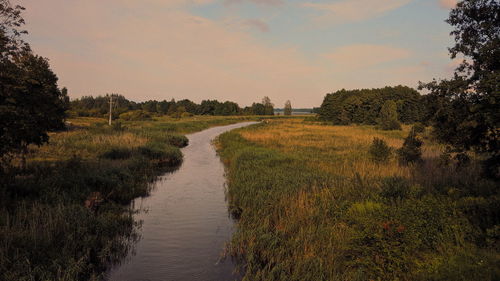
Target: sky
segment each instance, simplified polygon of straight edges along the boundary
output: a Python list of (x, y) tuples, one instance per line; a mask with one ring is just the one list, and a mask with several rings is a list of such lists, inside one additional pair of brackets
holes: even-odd
[(203, 0), (10, 0), (14, 4), (20, 4), (26, 8), (24, 15), (29, 33), (26, 38), (36, 53), (49, 59), (52, 68), (59, 78), (59, 87), (68, 87), (70, 98), (118, 92), (133, 101), (182, 99), (186, 98), (198, 102), (205, 99), (231, 100), (245, 106), (269, 96), (276, 107), (281, 107), (289, 99), (294, 107), (311, 107), (320, 105), (326, 93), (344, 89), (368, 88), (401, 85), (417, 87), (418, 82), (450, 76), (456, 63), (450, 60), (447, 48), (452, 46), (451, 27), (444, 22), (456, 0)]

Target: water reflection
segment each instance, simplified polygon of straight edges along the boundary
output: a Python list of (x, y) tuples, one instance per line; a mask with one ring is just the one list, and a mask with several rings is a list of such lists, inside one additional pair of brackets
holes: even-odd
[(190, 145), (183, 149), (184, 161), (178, 170), (165, 174), (155, 183), (149, 197), (136, 199), (133, 203), (132, 209), (141, 210), (133, 215), (136, 221), (141, 222), (140, 239), (124, 261), (109, 273), (109, 280), (123, 281), (132, 280), (136, 281), (149, 280), (205, 280), (236, 280), (240, 277), (233, 273), (235, 267), (230, 259), (220, 259), (225, 244), (230, 238), (234, 223), (228, 214), (224, 186), (224, 167), (211, 144), (213, 138), (226, 131), (255, 123), (247, 122), (227, 126), (212, 128), (189, 136)]

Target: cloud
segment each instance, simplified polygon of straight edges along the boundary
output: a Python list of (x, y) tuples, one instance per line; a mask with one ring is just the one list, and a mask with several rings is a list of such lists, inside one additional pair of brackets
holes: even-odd
[[(117, 0), (103, 2), (95, 0), (88, 0), (68, 3), (64, 0), (30, 0), (26, 17), (29, 23), (30, 37), (40, 38), (31, 42), (36, 52), (51, 59), (51, 64), (60, 78), (60, 86), (68, 86), (72, 98), (88, 94), (103, 94), (109, 92), (118, 92), (134, 100), (182, 98), (188, 98), (198, 102), (204, 99), (234, 100), (244, 105), (260, 100), (262, 96), (269, 95), (275, 103), (281, 104), (287, 99), (295, 100), (297, 104), (312, 105), (319, 102), (323, 94), (312, 81), (321, 70), (305, 57), (295, 47), (279, 46), (269, 46), (252, 37), (250, 33), (228, 27), (224, 23), (193, 15), (183, 9), (144, 9), (141, 3), (116, 6)], [(53, 21), (51, 10), (54, 4), (58, 5), (60, 13), (57, 21)], [(247, 23), (266, 30), (266, 25), (256, 19)], [(319, 101), (310, 102), (310, 96), (302, 96), (303, 93), (316, 93)]]
[(444, 9), (452, 9), (456, 7), (457, 1), (458, 0), (439, 0), (439, 6)]
[(270, 28), (268, 24), (262, 20), (258, 19), (248, 19), (242, 21), (242, 25), (250, 27), (255, 28), (262, 32), (269, 32), (270, 30)]
[(395, 61), (407, 58), (411, 56), (411, 52), (407, 50), (390, 46), (381, 45), (359, 44), (354, 45), (350, 45), (337, 48), (332, 52), (324, 55), (324, 57), (330, 60), (335, 67), (341, 70), (354, 70), (364, 68), (368, 68), (388, 62)]
[(303, 6), (321, 11), (323, 14), (314, 20), (321, 23), (327, 22), (336, 24), (362, 21), (380, 16), (388, 12), (401, 7), (412, 1), (413, 0), (344, 0), (332, 3), (304, 3)]
[(274, 6), (278, 6), (284, 4), (284, 0), (224, 0), (224, 4), (227, 5), (229, 5), (243, 3), (247, 2), (256, 4), (261, 5)]

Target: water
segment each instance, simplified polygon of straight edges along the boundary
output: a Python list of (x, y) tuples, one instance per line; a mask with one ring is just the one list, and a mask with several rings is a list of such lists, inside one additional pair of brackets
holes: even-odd
[(201, 132), (189, 135), (189, 146), (183, 149), (184, 161), (180, 168), (174, 172), (163, 176), (156, 182), (150, 197), (136, 199), (133, 203), (136, 208), (143, 210), (136, 215), (136, 220), (142, 220), (141, 238), (133, 251), (122, 264), (110, 271), (108, 280), (115, 281), (162, 281), (173, 280), (177, 281), (188, 280), (219, 281), (240, 279), (237, 275), (233, 274), (234, 265), (230, 259), (220, 260), (225, 243), (229, 241), (233, 227), (233, 220), (229, 217), (225, 197), (225, 188), (224, 167), (211, 144), (212, 140), (221, 133), (255, 123), (247, 122), (227, 126), (211, 128)]

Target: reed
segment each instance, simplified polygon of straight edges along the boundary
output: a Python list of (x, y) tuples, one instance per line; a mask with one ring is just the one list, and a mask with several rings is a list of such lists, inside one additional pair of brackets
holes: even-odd
[[(297, 119), (278, 119), (227, 133), (218, 138), (218, 150), (228, 167), (228, 196), (231, 213), (238, 219), (237, 229), (228, 248), (228, 253), (239, 260), (246, 273), (244, 280), (477, 280), (496, 280), (500, 273), (498, 269), (499, 255), (492, 236), (499, 223), (499, 198), (495, 183), (481, 177), (478, 163), (474, 160), (467, 167), (459, 168), (454, 164), (442, 165), (438, 159), (444, 148), (433, 141), (429, 133), (423, 135), (424, 141), (423, 163), (401, 167), (394, 157), (386, 163), (376, 163), (370, 160), (369, 147), (375, 137), (382, 139), (393, 149), (400, 148), (411, 126), (403, 126), (403, 131), (381, 131), (369, 126), (333, 126)], [(479, 214), (489, 219), (478, 219)]]
[(119, 262), (128, 252), (138, 238), (139, 223), (133, 220), (133, 211), (127, 206), (134, 198), (148, 195), (151, 181), (167, 170), (175, 168), (182, 160), (182, 154), (179, 148), (187, 145), (187, 139), (183, 134), (197, 131), (213, 126), (239, 122), (248, 119), (244, 117), (192, 117), (180, 119), (160, 118), (145, 122), (127, 122), (110, 127), (105, 124), (106, 120), (95, 118), (79, 118), (70, 120), (72, 130), (63, 132), (51, 133), (49, 144), (39, 147), (30, 147), (26, 169), (21, 170), (14, 167), (0, 175), (0, 280), (10, 281), (53, 280), (67, 281), (82, 280), (102, 280), (103, 274), (109, 266)]

